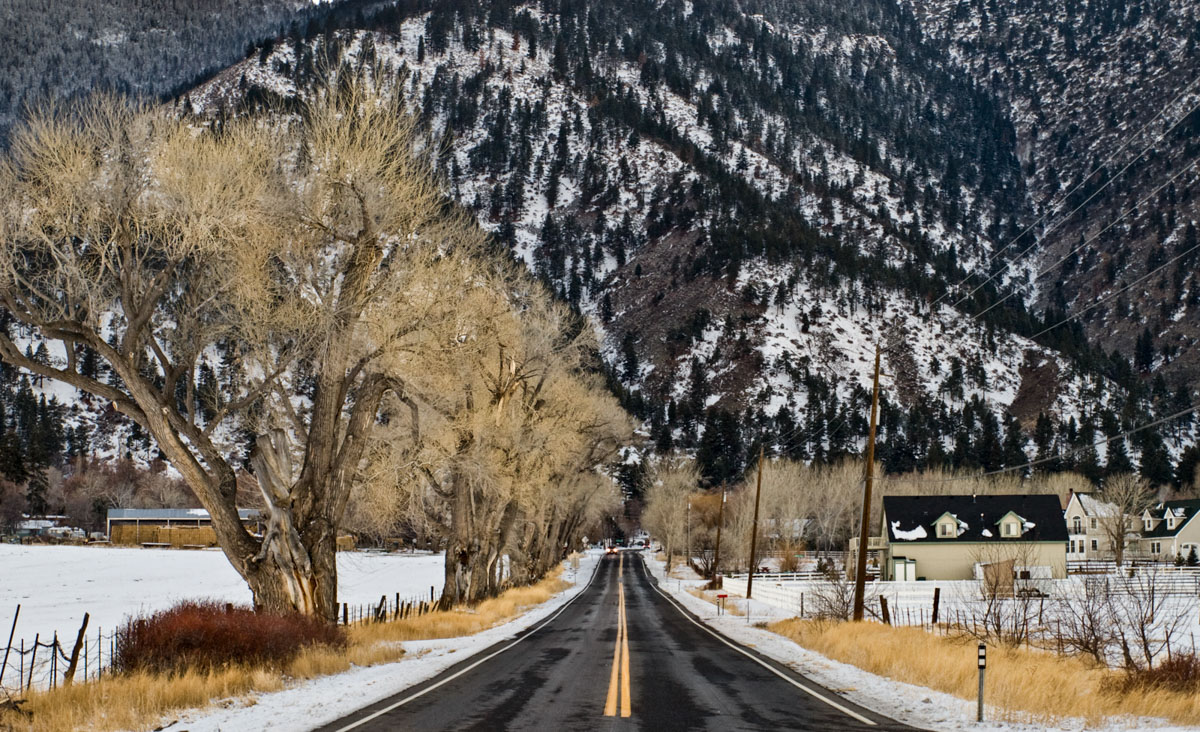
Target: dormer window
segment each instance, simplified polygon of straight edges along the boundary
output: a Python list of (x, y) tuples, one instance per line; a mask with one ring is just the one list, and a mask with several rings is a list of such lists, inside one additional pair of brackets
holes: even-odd
[(1166, 518), (1167, 524), (1167, 529), (1172, 531), (1175, 527), (1176, 520), (1173, 515), (1168, 515), (1167, 520)]
[(955, 536), (954, 526), (948, 522), (942, 522), (938, 524), (938, 537), (951, 537)]
[(1017, 523), (1012, 521), (1006, 521), (1003, 525), (1003, 535), (1006, 537), (1014, 537), (1019, 535), (1019, 531)]
[(1148, 518), (1144, 518), (1143, 522), (1144, 526), (1144, 531), (1148, 532), (1152, 530), (1152, 520)]

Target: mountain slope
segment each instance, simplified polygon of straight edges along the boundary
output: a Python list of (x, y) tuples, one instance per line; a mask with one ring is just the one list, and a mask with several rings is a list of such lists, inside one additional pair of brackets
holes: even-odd
[[(1010, 280), (1014, 300), (1051, 313), (1050, 322), (1058, 322), (1065, 313), (1083, 312), (1077, 334), (1064, 327), (1059, 346), (1072, 348), (1083, 333), (1106, 350), (1116, 349), (1132, 357), (1139, 370), (1162, 372), (1174, 385), (1190, 387), (1200, 366), (1197, 338), (1200, 334), (1200, 284), (1194, 269), (1200, 258), (1196, 229), (1200, 213), (1200, 31), (1195, 4), (1181, 0), (1054, 2), (1031, 0), (1007, 3), (909, 0), (930, 42), (946, 48), (956, 64), (1008, 105), (1032, 203), (1042, 222), (1011, 248), (1014, 253), (1032, 246), (1028, 268), (1005, 273), (997, 281)], [(977, 312), (996, 300), (990, 287), (974, 297), (970, 307)]]

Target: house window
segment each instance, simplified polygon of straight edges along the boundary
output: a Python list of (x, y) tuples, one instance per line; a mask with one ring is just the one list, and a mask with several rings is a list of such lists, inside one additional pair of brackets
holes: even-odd
[(1092, 539), (1091, 542), (1091, 549), (1093, 552), (1098, 551), (1098, 540), (1096, 539)]
[(1004, 535), (1010, 537), (1017, 536), (1017, 525), (1013, 522), (1006, 522), (1004, 525)]
[(952, 526), (948, 523), (939, 523), (939, 536), (943, 537), (947, 537), (952, 536)]
[(1173, 530), (1175, 526), (1175, 518), (1172, 516), (1167, 518), (1167, 527), (1169, 530)]
[(1073, 529), (1072, 533), (1079, 534), (1083, 532), (1082, 525), (1082, 518), (1076, 515), (1073, 519)]
[(1152, 521), (1149, 519), (1144, 519), (1143, 522), (1145, 531), (1152, 531)]
[(1090, 519), (1090, 528), (1094, 530), (1095, 529), (1097, 528), (1097, 519), (1093, 517), (1093, 518)]
[(1161, 543), (1156, 541), (1157, 542), (1151, 542), (1150, 548), (1151, 554), (1157, 554), (1161, 553)]

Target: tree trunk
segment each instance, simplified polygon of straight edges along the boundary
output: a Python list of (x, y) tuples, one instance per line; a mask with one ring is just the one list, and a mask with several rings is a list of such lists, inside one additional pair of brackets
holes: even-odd
[[(450, 479), (454, 498), (451, 513), (451, 524), (450, 539), (446, 548), (443, 596), (440, 604), (443, 609), (448, 609), (456, 605), (472, 604), (480, 598), (484, 589), (478, 583), (483, 555), (473, 509), (474, 500), (473, 489), (456, 474)], [(486, 577), (482, 584), (486, 586)]]
[[(315, 491), (311, 485), (304, 491), (294, 482), (290, 448), (286, 434), (281, 429), (259, 437), (251, 460), (267, 509), (267, 527), (259, 553), (245, 560), (243, 573), (252, 590), (256, 609), (282, 613), (293, 612), (319, 617), (332, 624), (337, 618), (336, 527), (327, 516), (329, 508), (318, 502), (311, 502), (301, 507), (294, 506), (296, 495), (336, 495), (331, 485)], [(305, 514), (318, 513), (316, 517)]]
[[(251, 589), (255, 610), (280, 614), (298, 613), (316, 617), (330, 623), (337, 623), (337, 599), (336, 542), (331, 531), (328, 538), (317, 538), (312, 547), (306, 547), (303, 563), (293, 556), (290, 564), (280, 563), (271, 552), (246, 573), (245, 578)], [(305, 570), (299, 568), (304, 564), (308, 564)]]

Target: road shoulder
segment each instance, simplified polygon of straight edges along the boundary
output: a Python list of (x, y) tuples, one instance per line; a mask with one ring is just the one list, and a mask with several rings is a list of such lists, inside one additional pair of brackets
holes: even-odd
[(586, 586), (602, 554), (591, 552), (582, 555), (578, 570), (567, 569), (562, 577), (573, 586), (511, 621), (471, 636), (425, 641), (407, 641), (402, 643), (407, 654), (399, 661), (345, 672), (298, 683), (282, 691), (214, 702), (214, 706), (181, 713), (177, 720), (162, 727), (163, 731), (214, 732), (237, 729), (282, 732), (309, 730), (327, 724), (433, 678), (467, 658), (503, 641), (513, 638), (550, 616), (578, 595)]

